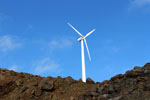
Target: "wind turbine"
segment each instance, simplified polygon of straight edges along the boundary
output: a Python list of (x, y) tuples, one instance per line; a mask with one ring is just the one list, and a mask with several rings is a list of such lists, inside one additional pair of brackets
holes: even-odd
[(84, 48), (84, 42), (85, 44), (89, 58), (90, 62), (91, 61), (91, 57), (90, 54), (87, 43), (85, 38), (95, 31), (95, 29), (94, 29), (88, 33), (84, 36), (76, 29), (69, 23), (68, 24), (69, 26), (75, 30), (73, 31), (75, 31), (82, 37), (78, 38), (79, 43), (80, 41), (81, 43), (81, 55), (82, 69), (82, 81), (85, 82), (86, 82), (86, 78), (85, 65), (85, 61)]

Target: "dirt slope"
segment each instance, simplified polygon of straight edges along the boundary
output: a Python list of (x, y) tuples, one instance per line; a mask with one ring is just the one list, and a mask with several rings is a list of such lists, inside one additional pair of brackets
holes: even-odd
[[(51, 77), (42, 77), (29, 74), (25, 73), (19, 73), (5, 69), (0, 69), (0, 100), (150, 100), (150, 63), (148, 63), (142, 67), (135, 66), (133, 70), (127, 71), (124, 75), (120, 74), (113, 77), (110, 80), (104, 81), (101, 83), (98, 82), (96, 83), (89, 78), (87, 79), (87, 83), (84, 83), (80, 80), (75, 80), (70, 77), (64, 78), (59, 77), (55, 78)], [(103, 76), (98, 76), (101, 77)]]

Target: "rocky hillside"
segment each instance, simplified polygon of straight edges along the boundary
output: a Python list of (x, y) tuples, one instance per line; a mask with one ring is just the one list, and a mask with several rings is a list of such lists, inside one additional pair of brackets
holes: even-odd
[[(135, 66), (133, 70), (128, 71), (124, 74), (119, 74), (113, 77), (109, 80), (106, 80), (101, 83), (98, 82), (96, 83), (89, 78), (87, 79), (87, 83), (84, 83), (80, 80), (75, 80), (70, 77), (64, 78), (59, 77), (55, 78), (51, 77), (42, 77), (29, 74), (25, 73), (19, 73), (5, 69), (0, 69), (0, 100), (150, 100), (150, 63), (148, 63), (142, 67)], [(103, 76), (98, 76), (101, 77)]]

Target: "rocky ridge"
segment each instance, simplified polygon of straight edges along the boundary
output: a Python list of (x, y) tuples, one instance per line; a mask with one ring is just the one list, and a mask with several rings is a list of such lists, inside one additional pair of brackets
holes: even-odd
[(92, 79), (88, 78), (86, 83), (84, 83), (80, 80), (75, 80), (70, 77), (63, 78), (59, 76), (57, 78), (49, 77), (51, 76), (46, 77), (42, 77), (37, 75), (33, 75), (25, 73), (18, 73), (11, 70), (4, 69), (0, 69), (0, 100), (150, 100), (150, 63), (148, 63), (141, 67), (135, 66), (133, 70), (128, 71), (124, 74), (119, 74), (113, 77), (109, 80), (106, 80), (100, 83), (101, 82), (97, 82), (95, 83)]

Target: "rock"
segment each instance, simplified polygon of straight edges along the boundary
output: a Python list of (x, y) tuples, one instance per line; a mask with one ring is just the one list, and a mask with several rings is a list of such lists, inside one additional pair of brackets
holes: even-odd
[(104, 94), (102, 95), (104, 98), (108, 98), (109, 96), (109, 94)]
[(52, 99), (50, 100), (57, 100), (57, 95), (53, 95)]
[(150, 78), (142, 77), (138, 77), (137, 80), (137, 82), (144, 82), (148, 80), (150, 80)]
[(77, 81), (82, 82), (82, 79), (81, 78)]
[(124, 76), (121, 74), (119, 74), (111, 78), (111, 80), (120, 79)]
[(146, 69), (145, 71), (144, 69), (144, 74), (150, 74), (150, 69)]
[(74, 100), (76, 99), (72, 96), (71, 95), (70, 100)]
[(39, 87), (41, 90), (49, 92), (54, 90), (54, 85), (52, 84), (54, 84), (52, 80), (51, 81), (47, 81), (47, 79), (42, 79), (39, 84)]
[(102, 85), (108, 85), (109, 81), (108, 80), (104, 80), (101, 84)]
[(19, 86), (23, 84), (23, 81), (21, 80), (16, 80), (16, 85)]
[(37, 89), (35, 90), (34, 90), (30, 93), (37, 97), (41, 96), (42, 92), (43, 91)]
[(92, 88), (91, 92), (89, 93), (93, 96), (98, 96), (98, 88), (94, 88), (96, 87)]
[(29, 88), (25, 87), (23, 87), (20, 89), (20, 93), (21, 93), (27, 90)]
[(113, 86), (110, 86), (107, 93), (110, 94), (112, 94), (114, 91)]
[(144, 66), (145, 69), (146, 67), (149, 68), (150, 67), (150, 63), (146, 63)]
[(82, 82), (82, 80), (78, 81), (75, 80), (71, 77), (64, 78), (60, 77), (54, 78), (50, 76), (46, 77), (47, 78), (36, 75), (33, 75), (25, 73), (17, 73), (13, 71), (10, 71), (6, 69), (0, 69), (0, 100), (149, 100), (150, 98), (150, 94), (149, 96), (150, 90), (150, 62), (143, 67), (139, 67), (137, 66), (132, 70), (128, 71), (124, 74), (119, 74), (111, 78), (111, 80), (106, 80), (102, 82), (99, 82), (95, 83), (92, 79), (88, 78), (86, 83)]
[(16, 73), (12, 70), (10, 70), (9, 74), (13, 76), (16, 76)]
[[(113, 88), (114, 90), (114, 92), (119, 93), (120, 93), (121, 89), (120, 85), (119, 84), (115, 84)], [(120, 82), (119, 81), (119, 83), (120, 83)]]
[(86, 83), (93, 84), (95, 83), (91, 78), (87, 78)]
[(100, 96), (99, 95), (98, 100), (109, 100), (104, 97), (104, 96)]
[(113, 100), (122, 100), (122, 96), (119, 96), (112, 99)]
[(32, 86), (38, 86), (38, 82), (34, 81), (32, 84)]
[(60, 76), (56, 77), (59, 79), (62, 79), (62, 77)]
[(144, 91), (150, 91), (150, 81), (147, 82), (146, 81), (143, 87)]
[(137, 66), (135, 66), (133, 70), (135, 72), (143, 73), (144, 72), (142, 68)]
[(126, 77), (136, 77), (141, 74), (138, 73), (133, 71), (127, 71), (126, 73)]
[(5, 77), (4, 75), (0, 75), (0, 81), (2, 81), (6, 78)]
[(69, 76), (64, 79), (65, 83), (69, 85), (75, 82), (75, 80), (71, 77)]

